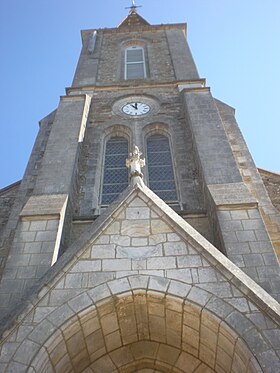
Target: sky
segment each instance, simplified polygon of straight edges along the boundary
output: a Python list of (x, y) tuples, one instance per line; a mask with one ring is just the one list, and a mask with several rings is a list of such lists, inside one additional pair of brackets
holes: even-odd
[[(280, 174), (280, 146), (279, 142), (280, 128), (280, 70), (280, 0), (136, 0), (136, 4), (142, 6), (138, 11), (150, 24), (181, 23), (188, 23), (188, 41), (201, 78), (205, 78), (213, 96), (235, 108), (238, 123), (257, 166)], [(71, 85), (81, 47), (80, 30), (110, 27), (115, 27), (129, 14), (126, 8), (132, 4), (130, 0), (0, 0), (0, 61), (1, 81), (0, 98), (0, 189), (21, 179), (28, 161), (38, 129), (38, 122), (57, 107), (60, 96), (65, 94), (65, 88)]]

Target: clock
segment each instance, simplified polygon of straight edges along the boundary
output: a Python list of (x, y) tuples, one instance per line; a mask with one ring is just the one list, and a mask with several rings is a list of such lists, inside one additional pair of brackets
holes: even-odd
[(136, 101), (126, 103), (122, 108), (122, 112), (130, 116), (139, 116), (147, 114), (151, 109), (151, 107), (146, 103), (145, 103), (138, 101), (134, 100)]
[(158, 113), (160, 105), (157, 99), (149, 96), (143, 95), (135, 95), (131, 96), (127, 96), (119, 99), (115, 101), (112, 107), (112, 112), (123, 117), (128, 118), (144, 118), (147, 116), (152, 116)]

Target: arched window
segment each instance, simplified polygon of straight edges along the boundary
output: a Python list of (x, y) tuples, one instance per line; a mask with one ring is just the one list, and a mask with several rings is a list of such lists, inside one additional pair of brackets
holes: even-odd
[(126, 166), (126, 160), (128, 157), (128, 142), (126, 138), (122, 137), (111, 137), (106, 143), (104, 166), (103, 181), (102, 192), (101, 205), (108, 205), (113, 202), (116, 197), (128, 186), (128, 170)]
[(161, 134), (155, 134), (148, 137), (147, 142), (147, 161), (148, 169), (149, 187), (161, 198), (167, 202), (174, 202), (178, 200), (177, 196), (176, 187), (174, 176), (173, 166), (169, 142), (169, 139), (165, 136)]
[(146, 72), (145, 59), (144, 50), (142, 47), (136, 46), (131, 46), (125, 50), (125, 78), (126, 80), (133, 79), (141, 79), (146, 78)]

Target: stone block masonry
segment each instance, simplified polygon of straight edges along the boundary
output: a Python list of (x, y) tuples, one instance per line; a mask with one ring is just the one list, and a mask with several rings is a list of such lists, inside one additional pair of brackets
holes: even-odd
[[(201, 168), (203, 177), (207, 185), (217, 184), (240, 183), (242, 179), (235, 160), (224, 129), (219, 113), (212, 96), (208, 89), (201, 89), (196, 91), (188, 90), (183, 91), (186, 111), (186, 116), (189, 120), (194, 144), (197, 154), (197, 158)], [(209, 140), (211, 137), (211, 143)]]
[[(235, 158), (243, 179), (244, 185), (246, 185), (250, 191), (257, 199), (259, 203), (259, 208), (263, 219), (279, 261), (280, 261), (280, 220), (279, 209), (277, 210), (272, 204), (268, 194), (270, 189), (269, 185), (264, 185), (261, 176), (263, 176), (266, 184), (267, 180), (265, 177), (269, 175), (269, 179), (273, 179), (278, 180), (278, 175), (262, 170), (258, 170), (255, 165), (251, 155), (248, 149), (234, 116), (234, 111), (228, 106), (217, 100), (216, 103), (223, 121), (224, 127)], [(266, 189), (268, 186), (268, 193)]]
[(73, 187), (72, 183), (74, 174), (76, 168), (77, 156), (80, 142), (82, 142), (87, 119), (90, 102), (91, 98), (85, 94), (80, 96), (62, 97), (58, 108), (42, 162), (42, 168), (36, 183), (34, 193), (37, 195), (42, 195), (71, 193)]
[[(272, 222), (265, 220), (274, 213), (267, 204), (245, 144), (235, 139), (239, 137), (232, 124), (233, 110), (222, 109), (198, 74), (185, 38), (186, 24), (150, 26), (132, 7), (128, 17), (115, 29), (87, 30), (82, 32), (83, 48), (72, 86), (61, 99), (57, 110), (41, 123), (42, 130), (8, 222), (3, 241), (12, 245), (0, 247), (0, 257), (8, 256), (0, 288), (0, 372), (46, 373), (51, 371), (105, 373), (129, 372), (150, 373), (161, 372), (188, 373), (216, 372), (269, 373), (280, 372), (279, 353), (280, 310), (278, 301), (280, 284), (278, 266), (264, 223), (273, 230), (278, 214)], [(107, 139), (114, 136), (125, 137), (131, 150), (134, 143), (146, 154), (148, 136), (158, 134), (168, 137), (178, 199), (172, 209), (144, 185), (130, 185), (109, 208), (101, 205), (104, 159)], [(146, 73), (145, 79), (124, 79), (129, 47), (141, 49)], [(151, 111), (145, 115), (131, 118), (122, 113), (122, 102), (133, 102), (139, 98), (151, 101)], [(175, 212), (176, 210), (197, 228), (192, 227)], [(279, 240), (278, 232), (270, 232), (270, 237)], [(144, 173), (148, 181), (148, 165)], [(219, 250), (205, 238), (213, 241)]]
[[(27, 371), (28, 366), (36, 372), (44, 371), (53, 365), (58, 372), (69, 368), (80, 371), (89, 366), (93, 372), (112, 372), (122, 369), (153, 366), (169, 368), (176, 372), (184, 365), (223, 371), (228, 364), (246, 373), (262, 371), (269, 372), (272, 366), (275, 372), (280, 368), (276, 352), (278, 347), (277, 330), (280, 319), (279, 304), (220, 253), (172, 210), (146, 188), (140, 190), (137, 185), (134, 190), (128, 191), (120, 205), (114, 207), (90, 228), (69, 252), (47, 274), (48, 286), (37, 290), (33, 297), (32, 307), (22, 313), (11, 330), (5, 334), (0, 355), (0, 369)], [(54, 222), (29, 222), (22, 222), (22, 238), (36, 242), (36, 235), (48, 227), (55, 227)], [(127, 219), (140, 223), (128, 228)], [(234, 216), (244, 220), (244, 212)], [(265, 368), (268, 355), (270, 359), (269, 369)], [(254, 228), (259, 227), (258, 222), (253, 222)], [(132, 218), (138, 215), (143, 218), (139, 220)], [(24, 275), (23, 271), (17, 271), (18, 275)], [(42, 285), (47, 281), (42, 277)]]
[(4, 314), (13, 308), (26, 291), (34, 284), (34, 282), (42, 277), (50, 267), (52, 262), (57, 235), (59, 220), (52, 218), (53, 219), (31, 220), (24, 220), (20, 222), (5, 268), (0, 286), (0, 313)]
[[(186, 114), (188, 116), (196, 152), (206, 190), (209, 190), (208, 203), (208, 208), (212, 213), (213, 226), (217, 219), (218, 227), (218, 234), (221, 239), (220, 248), (228, 257), (234, 263), (278, 300), (280, 299), (279, 288), (279, 265), (272, 246), (265, 225), (258, 208), (258, 203), (243, 182), (239, 168), (228, 140), (224, 125), (218, 109), (209, 91), (201, 89), (195, 91), (189, 90), (184, 91)], [(211, 135), (211, 143), (207, 140)]]
[(42, 158), (45, 150), (53, 120), (54, 114), (53, 112), (40, 122), (40, 130), (37, 137), (23, 178), (18, 186), (15, 200), (12, 208), (9, 212), (8, 220), (0, 236), (0, 279), (4, 270), (5, 264), (10, 251), (13, 239), (19, 220), (19, 215), (23, 207), (27, 201), (31, 193), (34, 189), (39, 170), (40, 170)]
[(167, 30), (166, 33), (167, 38), (173, 64), (176, 78), (179, 81), (185, 80), (189, 80), (194, 79), (192, 80), (200, 79), (194, 62), (192, 57), (191, 52), (186, 44), (185, 36), (182, 30)]
[[(209, 371), (227, 371), (229, 365), (237, 372), (239, 368), (243, 372), (261, 372), (260, 365), (245, 344), (232, 330), (226, 323), (200, 305), (194, 305), (189, 299), (185, 300), (169, 291), (154, 291), (153, 286), (147, 285), (157, 282), (154, 277), (142, 277), (130, 277), (127, 283), (128, 290), (120, 296), (117, 289), (113, 289), (113, 282), (106, 286), (107, 291), (111, 290), (114, 295), (115, 301), (96, 301), (96, 307), (91, 306), (92, 298), (91, 292), (83, 296), (79, 296), (69, 301), (70, 308), (65, 306), (60, 308), (63, 318), (67, 322), (57, 324), (55, 312), (48, 308), (53, 315), (42, 315), (40, 331), (35, 322), (27, 344), (23, 344), (14, 352), (11, 363), (6, 355), (6, 365), (2, 362), (2, 367), (7, 366), (11, 369), (24, 369), (28, 365), (36, 372), (44, 372), (52, 366), (57, 371), (63, 371), (67, 368), (76, 371), (82, 371), (87, 368), (96, 373), (110, 373), (122, 370), (129, 371), (136, 369), (140, 372), (155, 372), (154, 368), (163, 369), (177, 373), (185, 371), (186, 365), (190, 372)], [(56, 332), (51, 336), (44, 337), (42, 333), (48, 326), (52, 332), (55, 324)], [(145, 282), (145, 287), (141, 290), (136, 287), (137, 280)]]
[(273, 296), (280, 301), (279, 286), (280, 282), (279, 275), (279, 265), (263, 221), (261, 216), (257, 208), (252, 209), (224, 210), (217, 210), (218, 217), (225, 248), (228, 258), (252, 278), (261, 286)]
[[(100, 210), (100, 197), (101, 191), (104, 148), (107, 136), (128, 136), (130, 145), (136, 143), (142, 152), (146, 152), (146, 143), (143, 137), (153, 132), (170, 136), (170, 143), (174, 165), (175, 176), (180, 197), (180, 203), (186, 212), (201, 211), (205, 210), (201, 185), (195, 173), (196, 167), (193, 152), (191, 131), (182, 118), (180, 107), (181, 103), (180, 94), (176, 86), (164, 87), (149, 86), (149, 95), (163, 105), (159, 113), (137, 119), (137, 127), (132, 120), (112, 114), (112, 103), (124, 96), (119, 90), (110, 90), (100, 87), (96, 88), (89, 115), (89, 123), (81, 152), (81, 163), (79, 171), (79, 182), (81, 186), (79, 196), (79, 215), (92, 217), (94, 208), (97, 215)], [(135, 89), (127, 89), (125, 94), (135, 96)], [(148, 180), (148, 167), (144, 167), (144, 180)], [(170, 112), (167, 118), (166, 114), (166, 108)]]
[[(57, 259), (65, 218), (65, 211), (67, 211), (68, 197), (74, 192), (72, 183), (76, 170), (76, 164), (78, 160), (79, 143), (83, 141), (90, 101), (88, 96), (61, 97), (61, 102), (55, 116), (44, 154), (41, 167), (34, 187), (34, 195), (30, 197), (20, 213), (21, 221), (18, 225), (6, 264), (0, 288), (0, 296), (6, 301), (0, 303), (0, 309), (3, 315), (16, 304), (35, 282), (39, 278), (44, 274)], [(67, 148), (67, 157), (64, 156)]]

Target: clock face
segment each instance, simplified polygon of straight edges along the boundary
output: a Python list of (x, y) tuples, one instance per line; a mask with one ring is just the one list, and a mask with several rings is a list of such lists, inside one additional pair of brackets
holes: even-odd
[(149, 105), (145, 103), (135, 101), (132, 102), (126, 103), (122, 108), (123, 113), (124, 113), (130, 116), (140, 116), (148, 113), (151, 109)]
[(129, 96), (121, 98), (116, 101), (115, 102), (112, 107), (112, 112), (123, 117), (139, 119), (147, 116), (148, 115), (152, 116), (156, 114), (159, 110), (160, 106), (159, 102), (155, 99), (151, 97), (136, 95), (132, 96)]

